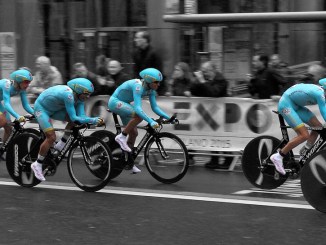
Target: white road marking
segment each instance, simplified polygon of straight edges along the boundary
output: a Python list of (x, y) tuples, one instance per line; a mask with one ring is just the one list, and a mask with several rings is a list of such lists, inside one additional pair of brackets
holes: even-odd
[(241, 195), (247, 195), (253, 193), (273, 194), (280, 195), (284, 195), (290, 197), (294, 197), (299, 198), (303, 197), (303, 192), (302, 194), (300, 180), (298, 179), (294, 180), (289, 180), (279, 187), (275, 189), (267, 189), (251, 188), (248, 190), (244, 190), (238, 191), (232, 194)]
[[(252, 200), (241, 199), (235, 198), (230, 198), (216, 197), (216, 195), (207, 195), (200, 193), (194, 193), (192, 194), (188, 192), (186, 193), (173, 194), (162, 191), (155, 192), (155, 193), (148, 190), (144, 191), (140, 189), (134, 190), (135, 189), (128, 190), (124, 190), (128, 188), (114, 188), (109, 186), (97, 192), (101, 193), (123, 195), (142, 196), (160, 198), (165, 198), (185, 200), (190, 200), (211, 202), (226, 203), (238, 204), (251, 205), (265, 206), (274, 207), (295, 208), (300, 209), (312, 209), (314, 208), (307, 204), (290, 203), (266, 201)], [(73, 186), (68, 186), (44, 184), (40, 184), (34, 188), (39, 188), (70, 191), (83, 191), (77, 187)], [(6, 181), (0, 181), (0, 185), (13, 186), (17, 186), (16, 182)]]

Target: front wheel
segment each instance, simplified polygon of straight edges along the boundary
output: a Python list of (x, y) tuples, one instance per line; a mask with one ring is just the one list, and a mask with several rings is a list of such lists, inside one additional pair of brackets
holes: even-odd
[(185, 145), (181, 139), (175, 135), (171, 133), (166, 132), (162, 132), (152, 137), (146, 145), (144, 154), (145, 160), (145, 164), (150, 174), (157, 180), (163, 183), (168, 184), (174, 183), (182, 179), (185, 175), (188, 169), (189, 165), (189, 158), (187, 149)]
[(310, 158), (306, 162), (301, 172), (301, 188), (304, 196), (308, 203), (317, 210), (321, 212), (326, 213), (326, 164), (325, 166), (326, 158), (326, 150), (321, 150)]
[(35, 177), (33, 172), (30, 167), (33, 162), (37, 160), (38, 153), (41, 142), (38, 137), (34, 134), (28, 133), (22, 133), (11, 140), (8, 145), (6, 157), (6, 166), (9, 174), (12, 179), (19, 185), (25, 187), (33, 187), (41, 182)]
[(112, 158), (111, 152), (107, 145), (101, 140), (95, 137), (89, 136), (85, 137), (78, 141), (72, 146), (68, 156), (67, 165), (69, 174), (73, 182), (81, 189), (85, 191), (92, 192), (98, 191), (106, 186), (110, 179), (109, 177), (110, 173)]
[[(286, 181), (287, 177), (277, 173), (274, 166), (268, 157), (272, 153), (276, 152), (277, 148), (280, 144), (280, 140), (274, 137), (270, 136), (259, 136), (250, 141), (246, 146), (243, 153), (242, 158), (242, 169), (245, 176), (251, 184), (259, 188), (266, 189), (273, 189), (278, 187)], [(283, 161), (287, 161), (288, 157), (285, 157)]]

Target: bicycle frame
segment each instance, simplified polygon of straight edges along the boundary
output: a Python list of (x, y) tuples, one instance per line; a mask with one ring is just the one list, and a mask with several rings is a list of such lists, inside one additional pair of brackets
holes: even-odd
[[(61, 151), (57, 151), (60, 153), (58, 155), (54, 155), (49, 149), (48, 153), (47, 157), (48, 157), (55, 162), (56, 166), (53, 167), (57, 167), (59, 165), (66, 154), (71, 148), (71, 147), (76, 141), (80, 141), (83, 135), (82, 135), (79, 130), (83, 127), (76, 127), (70, 130), (65, 129), (64, 131), (68, 132), (72, 133), (71, 134), (67, 140), (67, 141), (64, 147)], [(45, 138), (46, 137), (43, 131), (41, 129), (41, 137), (33, 147), (31, 151), (36, 147), (38, 147), (41, 145)], [(85, 158), (85, 159), (89, 160), (89, 156), (86, 157), (86, 154), (83, 148), (82, 149), (82, 153)], [(28, 154), (23, 158), (24, 160), (28, 155)], [(59, 129), (54, 129), (57, 130)]]
[(2, 146), (0, 148), (0, 155), (4, 153), (5, 152), (10, 141), (19, 133), (23, 132), (24, 130), (23, 126), (16, 120), (11, 123), (12, 127), (12, 130), (9, 136), (5, 142), (3, 142)]
[[(326, 128), (320, 127), (308, 127), (308, 131), (309, 130), (319, 131), (318, 132), (320, 136), (310, 149), (305, 152), (300, 158), (298, 162), (301, 167), (303, 167), (303, 166), (309, 157), (310, 157), (324, 147), (326, 143)], [(268, 157), (268, 160), (272, 154), (277, 151), (277, 149), (283, 148), (289, 141), (289, 137), (287, 129), (292, 127), (286, 125), (283, 117), (279, 112), (275, 111), (272, 111), (277, 114), (278, 114), (280, 125), (282, 135), (282, 139), (280, 144), (276, 147)], [(292, 150), (288, 153), (290, 154), (290, 158), (294, 161), (294, 155)]]
[[(141, 140), (132, 153), (133, 158), (135, 159), (141, 151), (145, 146), (150, 139), (152, 137), (157, 133), (154, 129), (148, 126), (143, 126), (145, 127), (137, 127), (146, 130), (146, 133)], [(117, 134), (119, 134), (122, 132), (122, 128), (119, 122), (117, 114), (112, 112), (116, 130), (117, 130)]]

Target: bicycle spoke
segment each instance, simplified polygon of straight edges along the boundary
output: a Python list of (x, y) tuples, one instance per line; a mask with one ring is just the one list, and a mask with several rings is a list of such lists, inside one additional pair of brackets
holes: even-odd
[(159, 134), (156, 139), (152, 138), (145, 147), (145, 163), (147, 168), (149, 172), (154, 178), (163, 183), (174, 183), (178, 181), (183, 178), (186, 173), (189, 166), (188, 152), (184, 144), (178, 137), (173, 134), (166, 132)]
[(86, 191), (97, 191), (105, 187), (109, 180), (110, 171), (111, 167), (112, 155), (106, 144), (97, 138), (95, 137), (89, 136), (83, 138), (81, 144), (76, 143), (72, 148), (69, 154), (67, 163), (68, 167), (69, 174), (74, 183), (80, 188)]

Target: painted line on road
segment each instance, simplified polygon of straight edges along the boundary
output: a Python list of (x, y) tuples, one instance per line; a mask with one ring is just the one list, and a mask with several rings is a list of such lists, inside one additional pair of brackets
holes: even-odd
[[(307, 204), (288, 203), (265, 201), (252, 200), (227, 198), (208, 196), (203, 196), (193, 195), (178, 194), (162, 193), (157, 193), (146, 191), (146, 192), (139, 190), (135, 191), (118, 189), (107, 189), (111, 187), (109, 187), (98, 191), (98, 193), (102, 193), (122, 195), (140, 196), (160, 198), (178, 199), (182, 200), (203, 201), (209, 202), (228, 203), (236, 204), (253, 205), (275, 207), (291, 208), (304, 209), (312, 209), (314, 208)], [(59, 190), (83, 191), (77, 187), (73, 186), (67, 186), (44, 184), (40, 184), (34, 188), (39, 188)], [(19, 186), (15, 182), (5, 181), (0, 181), (0, 185), (13, 186)]]

